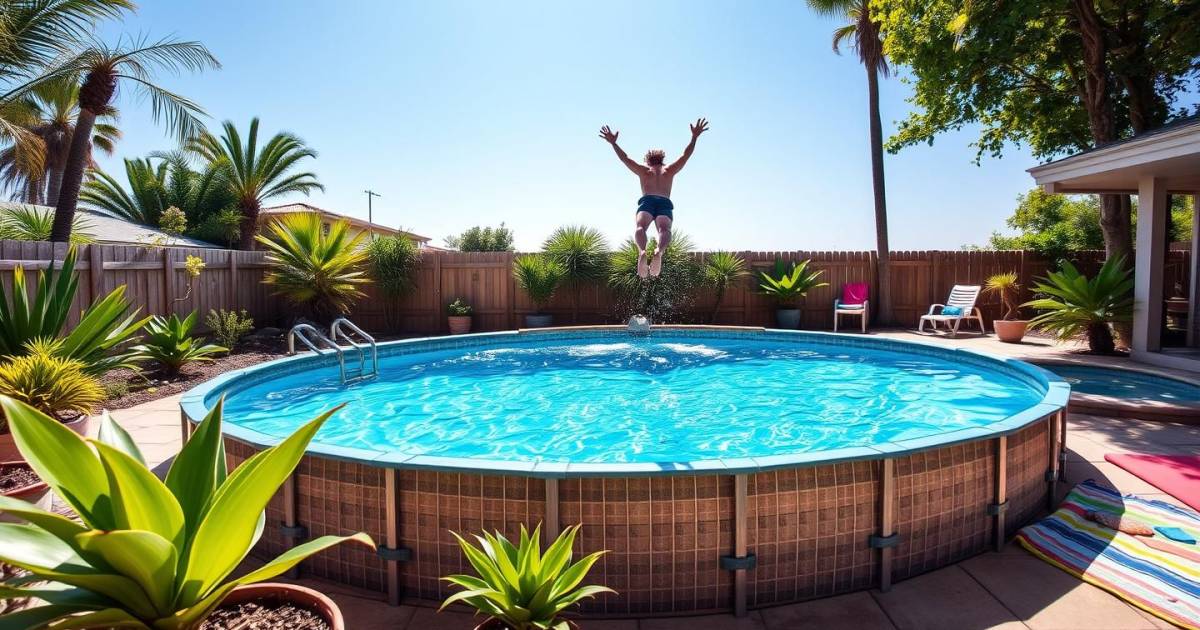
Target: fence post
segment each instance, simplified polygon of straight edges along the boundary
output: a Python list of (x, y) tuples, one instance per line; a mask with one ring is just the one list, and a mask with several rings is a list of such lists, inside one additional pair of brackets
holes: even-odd
[(98, 244), (88, 244), (89, 262), (89, 286), (91, 293), (91, 299), (94, 303), (99, 298), (102, 287), (104, 257), (102, 247)]
[(164, 304), (163, 315), (168, 316), (173, 312), (174, 292), (174, 280), (175, 270), (173, 257), (169, 248), (162, 248), (163, 288)]
[(230, 276), (229, 285), (230, 289), (229, 310), (236, 311), (239, 302), (238, 271), (236, 252), (235, 250), (228, 250), (229, 260), (229, 270)]
[(520, 327), (518, 324), (515, 310), (516, 288), (516, 282), (511, 270), (513, 266), (515, 255), (513, 252), (508, 252), (506, 256), (507, 266), (508, 271), (505, 276), (507, 289), (507, 320), (509, 329), (516, 329)]
[(442, 254), (439, 253), (434, 256), (434, 268), (433, 272), (434, 278), (434, 330), (440, 332), (445, 332), (448, 325), (446, 318), (442, 316), (443, 303), (442, 296)]

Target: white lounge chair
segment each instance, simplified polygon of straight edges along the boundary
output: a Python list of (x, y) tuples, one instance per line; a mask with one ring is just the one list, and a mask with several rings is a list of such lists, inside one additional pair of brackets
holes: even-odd
[[(927, 315), (922, 315), (919, 322), (918, 332), (924, 332), (926, 322), (930, 323), (933, 331), (937, 330), (939, 323), (945, 323), (952, 337), (956, 336), (960, 326), (964, 320), (974, 320), (977, 324), (981, 334), (986, 334), (982, 314), (976, 303), (981, 290), (980, 285), (955, 285), (951, 290), (950, 294), (945, 304), (932, 304)], [(951, 307), (951, 310), (958, 309), (957, 313), (945, 314), (946, 307)]]

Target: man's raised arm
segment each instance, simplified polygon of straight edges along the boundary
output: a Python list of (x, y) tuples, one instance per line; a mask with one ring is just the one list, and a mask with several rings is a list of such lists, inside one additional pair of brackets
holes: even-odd
[(642, 174), (645, 169), (640, 165), (629, 157), (623, 149), (621, 149), (617, 143), (619, 132), (612, 131), (609, 126), (606, 125), (601, 128), (600, 135), (605, 140), (610, 143), (618, 157), (624, 165), (636, 174)]
[(700, 117), (695, 124), (690, 126), (692, 136), (690, 141), (680, 158), (667, 167), (667, 171), (673, 174), (681, 170), (690, 158), (694, 151), (697, 139), (703, 132), (708, 130), (708, 124), (706, 119)]

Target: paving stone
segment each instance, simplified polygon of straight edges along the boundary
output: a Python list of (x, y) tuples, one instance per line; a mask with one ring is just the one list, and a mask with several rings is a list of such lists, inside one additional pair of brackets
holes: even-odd
[(899, 582), (887, 593), (871, 593), (899, 630), (952, 630), (977, 629), (1022, 630), (1027, 627), (961, 568), (954, 566)]
[(477, 617), (467, 613), (446, 611), (440, 612), (433, 608), (417, 607), (408, 622), (407, 628), (414, 630), (471, 630), (485, 619), (482, 615)]
[(741, 618), (736, 618), (729, 614), (718, 614), (701, 616), (681, 617), (670, 617), (647, 619), (641, 620), (639, 626), (641, 630), (766, 630), (766, 626), (761, 615), (758, 611), (751, 611), (747, 617)]
[(984, 554), (959, 565), (981, 584), (987, 591), (1033, 630), (1071, 630), (1082, 628), (1099, 630), (1105, 628), (1141, 628), (1149, 630), (1155, 628), (1131, 607), (1108, 593), (1030, 555), (1020, 556), (1009, 554)]
[(811, 628), (825, 630), (895, 630), (894, 626), (875, 600), (866, 591), (790, 605), (762, 609), (761, 612), (768, 630), (791, 630), (799, 628)]

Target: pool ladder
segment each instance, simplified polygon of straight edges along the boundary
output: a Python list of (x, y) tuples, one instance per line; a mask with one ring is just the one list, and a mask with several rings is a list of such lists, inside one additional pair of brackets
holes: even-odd
[[(299, 339), (307, 348), (319, 355), (335, 354), (338, 360), (341, 383), (346, 384), (374, 377), (378, 375), (378, 357), (376, 343), (372, 337), (347, 318), (339, 318), (332, 323), (328, 337), (310, 324), (298, 324), (288, 332), (288, 354), (295, 354), (295, 340)], [(347, 350), (354, 350), (359, 358), (357, 371), (347, 372), (345, 354)], [(337, 341), (344, 341), (349, 345), (342, 347)], [(352, 335), (356, 335), (362, 341), (356, 341)], [(369, 364), (367, 354), (370, 350)], [(344, 331), (344, 326), (349, 332)]]

